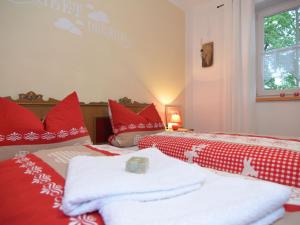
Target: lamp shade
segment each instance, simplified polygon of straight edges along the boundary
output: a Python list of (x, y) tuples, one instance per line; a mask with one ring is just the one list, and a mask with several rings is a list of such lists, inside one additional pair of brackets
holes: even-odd
[(175, 113), (171, 115), (171, 121), (169, 122), (176, 123), (180, 123), (181, 121), (180, 115), (177, 113)]

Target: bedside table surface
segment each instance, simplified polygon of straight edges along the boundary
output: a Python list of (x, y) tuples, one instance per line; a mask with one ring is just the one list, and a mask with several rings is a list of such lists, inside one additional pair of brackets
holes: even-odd
[(194, 130), (195, 129), (187, 128), (179, 128), (176, 130), (170, 129), (166, 129), (166, 131), (170, 131), (171, 132), (175, 131), (180, 132), (193, 132)]

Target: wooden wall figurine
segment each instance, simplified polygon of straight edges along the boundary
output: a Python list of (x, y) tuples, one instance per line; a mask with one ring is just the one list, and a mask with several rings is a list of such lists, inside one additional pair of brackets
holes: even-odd
[(213, 65), (213, 42), (211, 42), (209, 43), (203, 44), (202, 47), (201, 51), (202, 63), (202, 67), (209, 67)]

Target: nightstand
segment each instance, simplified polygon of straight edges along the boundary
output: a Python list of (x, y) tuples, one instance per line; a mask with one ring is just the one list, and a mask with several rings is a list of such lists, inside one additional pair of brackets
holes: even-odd
[(175, 131), (182, 132), (193, 132), (194, 130), (195, 129), (187, 128), (177, 128), (179, 129)]
[(176, 130), (170, 129), (166, 129), (166, 131), (170, 131), (171, 132), (175, 131), (180, 132), (193, 132), (194, 130), (195, 129), (187, 128), (179, 128)]

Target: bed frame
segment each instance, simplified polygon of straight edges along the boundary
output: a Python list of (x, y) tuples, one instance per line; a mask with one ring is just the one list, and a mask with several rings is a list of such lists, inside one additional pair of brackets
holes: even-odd
[[(55, 105), (60, 101), (53, 98), (49, 98), (48, 100), (44, 100), (42, 94), (37, 94), (33, 91), (29, 91), (28, 93), (23, 94), (19, 94), (18, 99), (14, 99), (9, 96), (5, 98), (7, 98), (28, 109), (35, 113), (39, 118), (44, 119), (48, 111)], [(81, 109), (83, 114), (86, 126), (92, 139), (93, 143), (96, 143), (96, 119), (108, 119), (108, 109), (107, 102), (94, 102), (88, 103), (80, 102)], [(126, 97), (125, 97), (118, 100), (118, 102), (135, 112), (142, 110), (142, 109), (149, 104), (144, 103), (140, 103), (132, 100)]]

